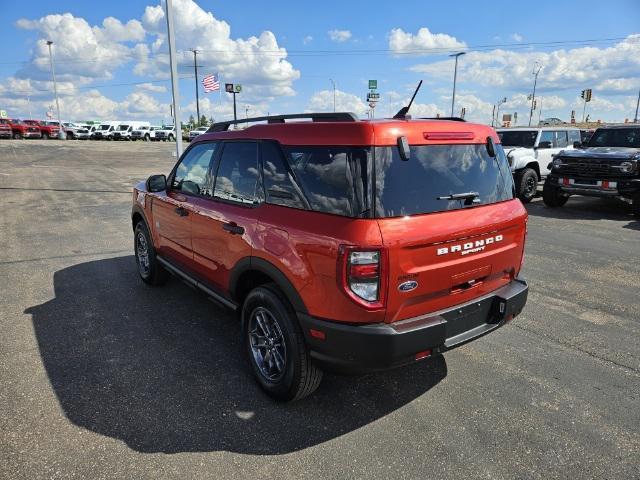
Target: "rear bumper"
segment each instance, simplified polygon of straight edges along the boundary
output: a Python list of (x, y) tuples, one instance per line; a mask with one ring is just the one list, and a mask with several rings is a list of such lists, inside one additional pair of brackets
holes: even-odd
[[(324, 368), (344, 373), (362, 373), (393, 368), (416, 361), (416, 354), (430, 350), (433, 356), (469, 342), (502, 326), (522, 311), (527, 300), (528, 286), (525, 280), (516, 279), (509, 284), (483, 297), (442, 311), (389, 324), (384, 323), (378, 324), (351, 325), (317, 319), (303, 314), (298, 315), (312, 358)], [(324, 340), (314, 337), (309, 333), (313, 329), (325, 334)]]

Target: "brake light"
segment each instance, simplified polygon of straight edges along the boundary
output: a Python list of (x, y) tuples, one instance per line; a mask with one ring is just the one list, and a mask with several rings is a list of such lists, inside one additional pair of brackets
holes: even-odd
[(386, 253), (385, 249), (373, 249), (342, 245), (340, 249), (338, 265), (339, 272), (338, 277), (341, 289), (353, 300), (368, 309), (373, 310), (385, 308), (387, 281)]
[(427, 140), (472, 140), (476, 137), (473, 132), (467, 132), (461, 131), (463, 132), (423, 132), (423, 137)]

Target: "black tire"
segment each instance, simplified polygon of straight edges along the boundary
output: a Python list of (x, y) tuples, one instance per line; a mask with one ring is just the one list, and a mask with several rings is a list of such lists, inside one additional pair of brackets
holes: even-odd
[(168, 137), (168, 141), (172, 142), (173, 141), (175, 140), (174, 136), (170, 134)]
[[(152, 240), (145, 222), (141, 220), (136, 225), (134, 232), (134, 252), (138, 268), (138, 272), (142, 280), (147, 284), (156, 286), (164, 284), (168, 278), (168, 273), (157, 260), (155, 249)], [(146, 247), (146, 263), (142, 254), (142, 247)], [(144, 242), (144, 246), (140, 245)]]
[(20, 132), (16, 132), (13, 134), (13, 138), (17, 140), (23, 139), (23, 137)]
[[(254, 289), (249, 293), (242, 307), (242, 327), (243, 343), (248, 360), (257, 382), (268, 395), (280, 401), (293, 401), (301, 399), (313, 393), (321, 383), (323, 371), (314, 364), (307, 348), (294, 311), (288, 301), (275, 285), (267, 284)], [(270, 328), (265, 330), (258, 327), (262, 320), (262, 324), (269, 322)], [(278, 358), (280, 358), (281, 365), (278, 369)], [(261, 336), (266, 330), (270, 333)], [(266, 360), (267, 356), (274, 361)]]
[(559, 188), (549, 184), (549, 180), (547, 180), (544, 185), (543, 190), (543, 200), (546, 206), (554, 208), (557, 207), (561, 207), (567, 203), (569, 196), (563, 194)]
[(517, 197), (525, 204), (530, 202), (537, 194), (537, 187), (539, 179), (536, 171), (530, 168), (525, 168), (517, 172), (515, 178)]
[(150, 138), (149, 134), (146, 134), (144, 137), (144, 141), (147, 142), (151, 141), (150, 140)]

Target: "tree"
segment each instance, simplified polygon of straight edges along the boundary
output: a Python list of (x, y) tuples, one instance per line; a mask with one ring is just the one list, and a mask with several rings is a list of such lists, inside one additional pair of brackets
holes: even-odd
[(189, 122), (188, 123), (191, 128), (195, 125), (195, 120), (193, 115), (191, 114), (189, 118)]
[(199, 126), (207, 126), (207, 119), (205, 115), (203, 114), (200, 119), (199, 122)]
[(209, 125), (213, 125), (215, 123), (214, 118), (215, 117), (211, 116), (209, 118)]

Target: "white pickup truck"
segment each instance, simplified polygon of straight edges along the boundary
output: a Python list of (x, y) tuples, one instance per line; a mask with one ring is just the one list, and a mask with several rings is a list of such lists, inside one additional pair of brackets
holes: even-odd
[(513, 173), (516, 187), (516, 194), (523, 203), (529, 203), (537, 193), (538, 183), (550, 173), (548, 166), (552, 161), (554, 156), (562, 150), (572, 149), (581, 141), (580, 130), (576, 128), (559, 125), (550, 127), (521, 127), (496, 129), (502, 144)]

